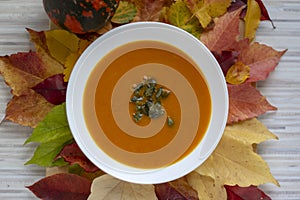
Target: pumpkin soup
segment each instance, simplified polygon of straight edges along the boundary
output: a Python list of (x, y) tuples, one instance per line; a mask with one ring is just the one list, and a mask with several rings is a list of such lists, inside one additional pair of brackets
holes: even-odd
[[(84, 118), (91, 136), (97, 145), (112, 158), (124, 164), (138, 168), (157, 168), (169, 165), (177, 161), (190, 153), (199, 143), (203, 137), (208, 127), (211, 116), (211, 101), (210, 92), (206, 83), (200, 70), (188, 56), (178, 49), (164, 43), (153, 41), (139, 41), (124, 45), (113, 50), (98, 62), (93, 71), (90, 75), (85, 89), (83, 102), (84, 110)], [(163, 111), (156, 117), (151, 117), (147, 120), (134, 120), (133, 115), (137, 113), (137, 104), (132, 105), (132, 99), (137, 86), (145, 76), (151, 77), (151, 81), (155, 80), (159, 87), (151, 88), (157, 93), (160, 88), (168, 92), (168, 97), (158, 102), (159, 106), (163, 106)], [(152, 97), (147, 100), (149, 104), (154, 103)], [(135, 88), (131, 87), (135, 84)], [(146, 96), (138, 96), (143, 98)]]

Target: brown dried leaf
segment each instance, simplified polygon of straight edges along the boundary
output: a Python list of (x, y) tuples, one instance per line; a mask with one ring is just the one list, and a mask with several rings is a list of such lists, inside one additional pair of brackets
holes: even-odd
[(0, 56), (0, 72), (3, 76), (6, 82), (12, 89), (12, 93), (15, 95), (20, 95), (26, 90), (31, 88), (40, 82), (49, 77), (56, 74), (63, 72), (63, 67), (59, 63), (54, 60), (50, 58), (45, 54), (38, 54), (34, 52), (30, 51), (31, 52), (13, 54), (9, 56)]
[(23, 91), (22, 95), (18, 96), (14, 96), (10, 102), (8, 104), (6, 111), (6, 119), (24, 126), (36, 127), (39, 122), (44, 119), (44, 118), (48, 113), (54, 106), (54, 105), (50, 103), (42, 96), (30, 89)]

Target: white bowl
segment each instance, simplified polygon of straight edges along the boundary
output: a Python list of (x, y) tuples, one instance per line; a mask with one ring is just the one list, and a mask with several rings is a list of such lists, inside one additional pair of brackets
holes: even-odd
[[(195, 37), (183, 30), (173, 26), (157, 22), (137, 22), (122, 26), (114, 29), (101, 36), (86, 49), (77, 62), (71, 75), (68, 85), (66, 102), (69, 125), (75, 140), (83, 152), (94, 164), (107, 173), (122, 180), (135, 183), (150, 184), (162, 183), (176, 179), (185, 175), (192, 171), (202, 164), (210, 155), (213, 152), (221, 138), (226, 125), (228, 110), (228, 94), (225, 80), (220, 67), (211, 52)], [(121, 163), (115, 160), (102, 151), (92, 138), (87, 127), (83, 114), (83, 98), (85, 89), (85, 85), (94, 68), (101, 58), (114, 49), (125, 44), (136, 41), (142, 41), (145, 40), (153, 40), (169, 44), (183, 51), (198, 65), (207, 83), (210, 92), (212, 109), (210, 122), (206, 132), (200, 143), (195, 147), (193, 151), (180, 160), (167, 166), (153, 169), (145, 169), (129, 166)]]

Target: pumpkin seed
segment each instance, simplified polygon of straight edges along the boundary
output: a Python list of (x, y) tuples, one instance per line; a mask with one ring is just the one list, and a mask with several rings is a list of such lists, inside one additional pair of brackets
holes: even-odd
[(174, 125), (174, 123), (173, 119), (169, 116), (167, 118), (167, 123), (169, 127), (170, 125), (170, 127)]
[[(162, 99), (164, 99), (168, 97), (171, 92), (168, 90), (162, 87), (158, 87), (157, 83), (155, 79), (148, 76), (144, 76), (142, 82), (137, 84), (132, 85), (134, 96), (130, 99), (130, 103), (134, 103), (135, 107), (135, 113), (133, 113), (133, 118), (135, 122), (139, 122), (145, 114), (145, 116), (147, 116), (152, 119), (161, 117), (162, 116), (166, 113), (164, 106), (162, 104)], [(167, 121), (168, 126), (172, 126), (174, 123), (173, 119), (168, 116)]]

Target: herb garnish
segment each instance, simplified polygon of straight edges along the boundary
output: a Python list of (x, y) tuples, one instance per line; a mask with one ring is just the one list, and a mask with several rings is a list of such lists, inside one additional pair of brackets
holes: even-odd
[[(162, 104), (162, 100), (167, 98), (171, 92), (158, 84), (157, 83), (155, 79), (148, 76), (144, 76), (142, 82), (137, 84), (133, 84), (133, 95), (130, 100), (130, 103), (133, 103), (135, 106), (135, 111), (132, 115), (135, 122), (139, 122), (142, 118), (143, 116), (147, 116), (151, 119), (158, 118), (162, 116), (166, 113), (164, 106)], [(174, 122), (172, 118), (168, 116), (167, 119), (167, 125), (169, 126), (173, 126)]]

